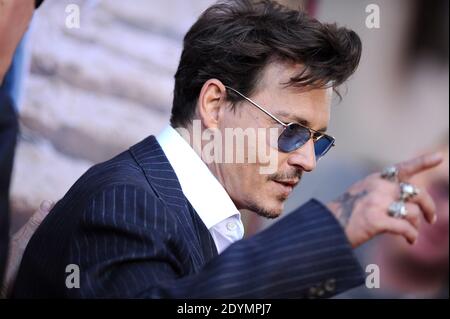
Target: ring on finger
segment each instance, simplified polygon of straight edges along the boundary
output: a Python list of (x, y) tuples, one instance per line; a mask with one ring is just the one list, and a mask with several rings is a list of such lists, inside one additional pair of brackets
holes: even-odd
[(418, 188), (411, 184), (407, 183), (400, 183), (400, 200), (405, 201), (406, 201), (420, 193), (420, 191)]
[(381, 177), (386, 180), (394, 182), (398, 182), (398, 177), (399, 171), (397, 167), (395, 166), (391, 166), (384, 168), (382, 172), (381, 173)]
[(395, 218), (403, 219), (407, 217), (408, 213), (404, 201), (395, 201), (389, 206), (388, 211), (388, 215)]

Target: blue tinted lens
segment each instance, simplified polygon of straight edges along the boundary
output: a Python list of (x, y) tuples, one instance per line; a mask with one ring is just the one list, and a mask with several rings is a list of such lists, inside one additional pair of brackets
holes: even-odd
[(316, 159), (317, 160), (324, 156), (330, 149), (333, 145), (334, 143), (334, 139), (328, 136), (324, 136), (317, 140), (314, 145), (315, 149), (315, 153)]
[(278, 149), (283, 152), (290, 152), (296, 150), (302, 146), (311, 138), (310, 131), (306, 128), (298, 124), (293, 123), (288, 125), (283, 131), (279, 137), (278, 142)]
[[(293, 123), (286, 127), (279, 137), (278, 142), (278, 147), (280, 151), (285, 152), (291, 152), (301, 147), (308, 142), (311, 137), (310, 132), (308, 129), (298, 124)], [(318, 140), (314, 143), (316, 160), (318, 160), (326, 154), (330, 150), (334, 143), (334, 139), (329, 136), (323, 136)]]

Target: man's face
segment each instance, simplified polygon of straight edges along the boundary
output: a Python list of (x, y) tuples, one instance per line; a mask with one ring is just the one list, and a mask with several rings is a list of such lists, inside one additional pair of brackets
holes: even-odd
[[(290, 153), (278, 152), (276, 140), (284, 127), (247, 101), (242, 101), (236, 105), (235, 112), (229, 107), (222, 108), (219, 123), (219, 129), (225, 135), (225, 128), (235, 128), (261, 130), (266, 132), (266, 139), (259, 136), (256, 140), (246, 139), (244, 154), (246, 159), (244, 163), (220, 164), (214, 164), (212, 170), (218, 178), (236, 205), (238, 209), (248, 209), (268, 218), (274, 218), (279, 216), (283, 209), (285, 201), (299, 181), (304, 171), (311, 172), (316, 166), (316, 160), (314, 152), (314, 142), (310, 140), (300, 148)], [(254, 94), (250, 98), (285, 123), (297, 122), (316, 130), (324, 131), (329, 124), (332, 89), (323, 89), (301, 90), (285, 86), (292, 76), (298, 72), (300, 65), (273, 63), (266, 68)], [(276, 164), (274, 170), (271, 174), (262, 174), (260, 169), (267, 166), (267, 157), (258, 156), (262, 145), (266, 149), (265, 153), (271, 152), (275, 154)], [(269, 142), (269, 131), (272, 127), (278, 129), (274, 143)], [(249, 161), (249, 154), (256, 154), (256, 163)], [(235, 152), (243, 151), (233, 147)]]

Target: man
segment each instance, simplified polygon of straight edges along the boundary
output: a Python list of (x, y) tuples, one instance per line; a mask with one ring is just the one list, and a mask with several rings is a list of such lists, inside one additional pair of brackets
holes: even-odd
[[(411, 185), (401, 191), (396, 179), (406, 181), (414, 174), (437, 165), (441, 160), (440, 155), (420, 158), (400, 165), (380, 175), (374, 174), (355, 185), (341, 198), (326, 206), (314, 199), (293, 212), (274, 226), (251, 238), (242, 240), (243, 230), (239, 210), (249, 210), (267, 218), (277, 218), (282, 211), (284, 202), (303, 174), (315, 169), (316, 163), (334, 144), (334, 139), (325, 133), (329, 121), (332, 92), (355, 71), (361, 55), (361, 42), (353, 31), (320, 23), (299, 12), (288, 9), (269, 1), (254, 3), (244, 0), (236, 0), (217, 4), (207, 9), (186, 35), (180, 63), (176, 76), (171, 125), (157, 138), (151, 136), (109, 161), (95, 166), (82, 176), (50, 213), (38, 229), (26, 249), (12, 296), (16, 298), (40, 297), (93, 298), (99, 297), (134, 298), (271, 298), (329, 297), (363, 283), (363, 273), (351, 250), (379, 233), (390, 232), (401, 235), (413, 244), (417, 236), (417, 220), (422, 213), (430, 223), (434, 218), (433, 203), (426, 192), (419, 192)], [(229, 131), (238, 136), (245, 130), (247, 138), (240, 144), (229, 147)]]
[(17, 101), (18, 92), (21, 87), (21, 81), (23, 69), (23, 45), (18, 46), (22, 38), (28, 27), (34, 11), (44, 0), (0, 0), (0, 286), (1, 286), (8, 247), (9, 225), (9, 189), (17, 135), (18, 131)]

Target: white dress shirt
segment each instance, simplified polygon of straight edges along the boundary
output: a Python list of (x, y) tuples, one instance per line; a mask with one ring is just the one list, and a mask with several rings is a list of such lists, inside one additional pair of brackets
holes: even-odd
[(199, 216), (209, 231), (215, 243), (219, 254), (225, 250), (231, 244), (243, 238), (244, 233), (244, 229), (239, 212), (226, 191), (199, 156), (183, 137), (172, 127), (168, 126), (157, 136), (157, 140), (163, 150), (174, 170), (177, 176), (184, 194)]

